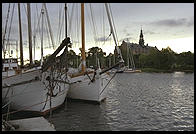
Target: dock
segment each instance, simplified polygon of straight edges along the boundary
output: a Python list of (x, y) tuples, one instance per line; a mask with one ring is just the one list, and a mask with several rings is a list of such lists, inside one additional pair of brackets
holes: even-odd
[(18, 126), (19, 127), (14, 130), (12, 131), (56, 131), (54, 127), (54, 125), (49, 122), (43, 117), (36, 117), (34, 118), (29, 118), (25, 119), (13, 120), (8, 121), (8, 123), (14, 126)]

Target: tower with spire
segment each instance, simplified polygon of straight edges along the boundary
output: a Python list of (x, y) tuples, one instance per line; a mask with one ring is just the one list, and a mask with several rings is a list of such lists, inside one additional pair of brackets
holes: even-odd
[(144, 40), (142, 30), (142, 26), (141, 29), (139, 41), (139, 45), (144, 46)]

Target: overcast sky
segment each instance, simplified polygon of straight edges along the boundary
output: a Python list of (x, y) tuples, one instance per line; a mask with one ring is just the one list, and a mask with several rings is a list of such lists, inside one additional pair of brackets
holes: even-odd
[[(141, 26), (143, 30), (145, 45), (147, 42), (149, 46), (156, 46), (160, 50), (169, 46), (173, 50), (178, 53), (190, 51), (194, 52), (194, 3), (111, 3), (112, 14), (114, 21), (118, 39), (120, 45), (123, 40), (131, 42), (138, 43)], [(86, 45), (86, 51), (91, 47), (96, 46), (100, 47), (108, 54), (114, 50), (114, 43), (111, 35), (105, 43), (104, 40), (110, 35), (110, 31), (104, 5), (103, 3), (92, 3), (90, 8), (90, 3), (86, 3), (85, 5)], [(81, 46), (80, 29), (80, 3), (68, 3), (68, 33), (73, 43), (72, 49), (78, 53)], [(59, 16), (60, 12), (62, 17), (64, 13), (63, 9), (64, 7), (64, 3), (46, 3), (49, 15), (51, 25), (52, 29), (55, 46), (59, 46), (64, 37), (64, 27), (62, 20), (65, 20)], [(23, 38), (25, 54), (25, 58), (28, 58), (28, 37), (27, 26), (26, 3), (21, 3), (22, 20)], [(18, 6), (19, 5), (15, 4), (13, 17), (11, 30), (10, 35), (10, 40), (19, 40), (18, 29)], [(37, 28), (38, 24), (38, 17), (41, 11), (42, 3), (31, 3), (31, 9), (32, 29), (34, 34), (34, 24)], [(8, 8), (9, 3), (2, 3), (2, 33), (4, 33), (5, 27)], [(44, 32), (44, 42), (45, 48), (44, 55), (51, 53), (55, 50), (47, 48), (53, 45), (49, 41), (47, 32)], [(36, 35), (36, 59), (40, 59), (40, 34), (37, 30)], [(8, 25), (9, 28), (14, 3), (10, 3), (10, 11)], [(45, 19), (44, 25), (47, 26), (46, 19)], [(61, 37), (58, 36), (60, 32), (59, 28), (61, 31)], [(9, 30), (7, 29), (6, 38)], [(61, 23), (62, 26), (60, 29), (59, 27)], [(89, 17), (93, 14), (93, 18)], [(59, 18), (61, 18), (61, 22), (59, 22)], [(45, 27), (43, 31), (47, 31)]]

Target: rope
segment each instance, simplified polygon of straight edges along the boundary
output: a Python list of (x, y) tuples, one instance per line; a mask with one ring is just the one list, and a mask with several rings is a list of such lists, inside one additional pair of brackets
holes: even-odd
[(23, 7), (25, 11), (26, 17), (27, 15), (27, 11), (25, 10), (27, 10), (23, 2)]
[[(86, 71), (85, 75), (86, 74), (92, 83), (93, 81), (94, 83), (95, 79), (96, 71), (94, 71), (94, 74), (92, 80)], [(90, 83), (89, 82), (89, 84), (90, 84)]]
[(9, 92), (10, 88), (11, 87), (9, 87), (4, 98), (3, 99), (4, 101), (7, 96)]
[(38, 14), (38, 8), (36, 3), (36, 8), (37, 14), (38, 22), (35, 32), (35, 37), (37, 32), (38, 32), (39, 36), (37, 36), (41, 38), (41, 36), (40, 32), (41, 34), (40, 26), (41, 12), (40, 13), (40, 17)]
[(11, 100), (9, 102), (8, 100), (8, 104), (7, 102), (3, 107), (2, 105), (2, 110), (4, 108), (12, 102)]
[(61, 22), (61, 12), (62, 8), (61, 4), (59, 4), (59, 8), (58, 17), (58, 22), (59, 22), (57, 30), (57, 37), (56, 44), (59, 44), (60, 40), (59, 42), (60, 38), (59, 34)]
[(92, 21), (93, 28), (94, 34), (95, 43), (97, 44), (96, 38), (97, 36), (98, 38), (97, 33), (96, 31), (97, 31), (95, 22), (93, 16), (93, 12), (91, 4), (90, 5), (90, 10)]
[(49, 28), (48, 24), (46, 22), (47, 20), (45, 17), (46, 20), (44, 21), (46, 24), (45, 25), (47, 35), (48, 39), (48, 42), (49, 46), (47, 47), (51, 48), (50, 43)]
[(113, 78), (114, 78), (117, 73), (117, 70), (112, 77), (108, 82), (101, 92), (100, 91), (100, 96), (109, 84)]
[[(60, 12), (59, 17), (60, 17), (59, 20), (59, 37), (58, 35), (59, 38), (58, 43), (60, 43), (61, 36), (61, 32), (63, 28), (62, 25), (63, 27), (64, 19), (64, 14), (62, 14), (62, 23), (60, 23), (61, 21), (61, 12), (59, 11)], [(62, 9), (61, 8), (61, 10), (62, 10)]]
[[(71, 33), (72, 24), (71, 26), (72, 22), (71, 24), (72, 21), (74, 9), (75, 4), (73, 4), (72, 7), (71, 15), (71, 19), (69, 21), (69, 31), (68, 29), (69, 32), (67, 33)], [(69, 16), (68, 15), (68, 17), (69, 17)]]

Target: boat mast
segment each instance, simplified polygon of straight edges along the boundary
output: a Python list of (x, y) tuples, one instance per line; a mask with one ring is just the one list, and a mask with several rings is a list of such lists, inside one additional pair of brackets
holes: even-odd
[(127, 66), (129, 69), (129, 59), (128, 52), (129, 48), (128, 50), (128, 44), (126, 44), (127, 48), (127, 52), (126, 50), (127, 54)]
[(18, 3), (18, 9), (19, 23), (19, 30), (20, 44), (20, 58), (21, 68), (22, 68), (24, 64), (23, 61), (23, 51), (22, 38), (22, 31), (21, 20), (20, 7), (20, 3)]
[(118, 55), (123, 62), (124, 62), (122, 56), (122, 55), (119, 48), (118, 49), (118, 45), (115, 35), (113, 28), (113, 27), (110, 14), (109, 11), (109, 9), (107, 3), (105, 3), (106, 10), (109, 22), (111, 30), (111, 32), (113, 36), (114, 41), (116, 46), (116, 48)]
[(28, 23), (28, 28), (29, 42), (29, 55), (30, 65), (32, 65), (32, 36), (31, 23), (31, 14), (30, 3), (27, 3), (27, 15), (28, 19), (27, 17)]
[(81, 3), (81, 25), (82, 39), (82, 72), (84, 73), (86, 69), (85, 67), (86, 63), (85, 58), (85, 30), (84, 15), (84, 3)]
[(6, 50), (5, 46), (4, 42), (5, 44), (5, 38), (7, 27), (9, 15), (10, 9), (10, 2), (9, 4), (8, 11), (6, 21), (5, 27), (5, 31), (3, 36), (2, 45), (4, 58), (5, 59)]
[(18, 61), (18, 41), (16, 41), (16, 55)]
[(65, 36), (67, 39), (67, 4), (65, 2)]
[[(65, 38), (67, 38), (67, 4), (65, 2)], [(65, 49), (67, 50), (65, 50), (66, 54), (65, 52), (66, 57), (65, 59), (66, 61), (66, 69), (68, 69), (68, 63), (67, 65), (68, 57), (68, 44), (67, 44)], [(67, 73), (66, 74), (67, 76)]]
[(42, 18), (42, 27), (41, 40), (41, 67), (43, 64), (43, 22), (44, 24), (43, 20), (44, 22), (43, 16), (44, 18), (44, 12), (43, 5), (41, 10)]

